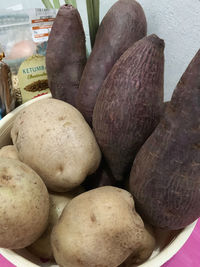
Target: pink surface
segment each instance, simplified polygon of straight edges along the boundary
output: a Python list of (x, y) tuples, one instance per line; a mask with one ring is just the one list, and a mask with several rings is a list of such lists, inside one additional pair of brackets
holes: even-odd
[(0, 256), (0, 267), (16, 267), (12, 264), (1, 255)]
[[(161, 267), (196, 267), (200, 266), (200, 220), (199, 220), (193, 232), (190, 237), (185, 244), (177, 254), (170, 260), (165, 264)], [(8, 261), (4, 258), (4, 257), (0, 255), (0, 267), (13, 267), (15, 266)]]
[(200, 266), (200, 219), (199, 219), (195, 228), (193, 232), (190, 237), (184, 245), (174, 257), (161, 267), (196, 267)]

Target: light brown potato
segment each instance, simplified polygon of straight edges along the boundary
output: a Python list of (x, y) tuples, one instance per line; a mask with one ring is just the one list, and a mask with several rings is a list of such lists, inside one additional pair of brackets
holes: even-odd
[(130, 255), (135, 254), (135, 259), (141, 255), (142, 245), (144, 240), (148, 234), (140, 217), (135, 211), (133, 198), (129, 192), (115, 187), (107, 186), (94, 189), (75, 197), (65, 208), (58, 223), (53, 229), (51, 237), (51, 242), (55, 259), (58, 265), (65, 267), (99, 267), (116, 267), (126, 260)]
[(142, 263), (148, 259), (151, 255), (154, 249), (155, 249), (156, 243), (155, 241), (153, 229), (148, 225), (145, 225), (146, 231), (146, 233), (140, 241), (140, 245), (137, 251), (136, 251), (130, 255), (120, 267), (131, 267), (137, 264), (137, 265)]
[(0, 198), (1, 202), (0, 209), (0, 247), (14, 249), (24, 248), (34, 242), (43, 232), (47, 226), (49, 210), (49, 196), (45, 185), (40, 177), (29, 167), (20, 161), (12, 159), (1, 158), (0, 163)]
[(14, 159), (19, 160), (19, 157), (16, 149), (14, 145), (9, 145), (2, 147), (0, 150), (0, 157)]
[(20, 159), (28, 165), (38, 173), (44, 181), (48, 188), (53, 191), (64, 192), (69, 191), (78, 186), (83, 182), (87, 175), (92, 174), (98, 168), (101, 158), (101, 153), (92, 131), (79, 111), (72, 106), (62, 101), (54, 99), (43, 99), (32, 104), (22, 111), (16, 119), (13, 127), (11, 131), (11, 136), (14, 144), (19, 154)]
[(53, 226), (58, 222), (60, 216), (61, 216), (62, 212), (65, 207), (74, 197), (83, 192), (84, 192), (83, 188), (80, 187), (70, 192), (64, 193), (49, 193), (50, 202), (49, 219), (48, 223), (49, 222), (48, 226), (46, 230), (38, 240), (37, 240), (27, 248), (28, 250), (39, 258), (52, 260), (54, 258), (52, 248), (51, 249), (50, 237)]

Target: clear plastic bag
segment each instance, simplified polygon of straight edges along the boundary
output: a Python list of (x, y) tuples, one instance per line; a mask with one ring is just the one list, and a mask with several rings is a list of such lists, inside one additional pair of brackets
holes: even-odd
[(4, 63), (7, 63), (11, 70), (14, 88), (17, 93), (18, 104), (25, 102), (37, 96), (45, 94), (49, 92), (45, 62), (45, 57), (48, 38), (51, 30), (52, 25), (57, 13), (57, 9), (40, 9), (32, 9), (16, 11), (8, 10), (0, 10), (0, 44), (2, 45), (5, 55)]

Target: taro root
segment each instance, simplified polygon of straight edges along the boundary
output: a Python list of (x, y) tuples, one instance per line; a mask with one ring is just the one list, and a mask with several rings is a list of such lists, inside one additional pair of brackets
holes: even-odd
[(147, 26), (145, 15), (141, 6), (135, 0), (119, 0), (110, 9), (103, 19), (99, 27), (92, 52), (88, 60), (82, 76), (77, 101), (77, 107), (91, 126), (92, 122), (92, 117), (93, 111), (99, 91), (106, 77), (115, 63), (124, 52), (137, 41), (145, 36), (146, 36)]
[(160, 39), (155, 35), (150, 35), (137, 42), (123, 54), (114, 66), (105, 81), (101, 89), (96, 102), (93, 115), (93, 122), (94, 132), (101, 149), (115, 179), (120, 180), (124, 179), (129, 173), (135, 156), (140, 148), (151, 134), (158, 124), (163, 111), (163, 97), (164, 49), (164, 41)]
[(130, 189), (135, 198), (138, 207), (138, 211), (153, 225), (157, 227), (173, 230), (177, 230), (187, 226), (200, 216), (200, 49), (181, 78), (174, 92), (170, 103), (167, 108), (165, 115), (158, 126), (150, 137), (143, 146), (137, 156), (133, 165), (130, 177)]
[(48, 79), (49, 87), (53, 97), (54, 98), (62, 100), (74, 106), (77, 93), (81, 77), (84, 67), (86, 63), (86, 55), (85, 36), (84, 31), (81, 19), (78, 10), (71, 5), (63, 5), (59, 10), (55, 20), (49, 37), (46, 55), (46, 64)]

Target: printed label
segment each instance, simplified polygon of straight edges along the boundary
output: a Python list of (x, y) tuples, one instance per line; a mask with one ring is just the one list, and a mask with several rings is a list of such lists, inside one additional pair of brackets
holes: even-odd
[(36, 8), (34, 13), (30, 15), (30, 17), (32, 32), (33, 41), (36, 43), (41, 43), (47, 41), (48, 41), (49, 35), (54, 21), (56, 16), (57, 10), (53, 9), (38, 9)]
[(21, 65), (18, 72), (18, 76), (19, 86), (21, 90), (22, 100), (23, 103), (37, 96), (42, 94), (49, 93), (48, 83), (46, 69), (45, 61), (45, 57), (40, 55), (33, 55), (24, 61)]

